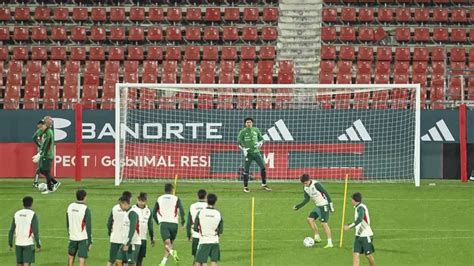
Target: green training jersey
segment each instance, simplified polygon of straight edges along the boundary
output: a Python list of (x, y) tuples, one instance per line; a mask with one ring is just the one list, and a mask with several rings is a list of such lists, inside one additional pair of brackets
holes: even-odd
[(40, 155), (48, 159), (54, 159), (54, 151), (55, 147), (53, 130), (51, 128), (47, 128), (44, 132), (42, 136), (43, 140), (40, 149)]
[(43, 132), (41, 129), (37, 129), (34, 134), (33, 137), (33, 141), (38, 148), (38, 150), (41, 146), (41, 139)]
[(245, 128), (241, 129), (238, 135), (238, 142), (239, 146), (241, 146), (247, 149), (248, 149), (247, 153), (259, 153), (260, 151), (257, 145), (258, 142), (263, 141), (263, 137), (261, 132), (258, 128), (254, 127), (250, 127), (252, 128)]

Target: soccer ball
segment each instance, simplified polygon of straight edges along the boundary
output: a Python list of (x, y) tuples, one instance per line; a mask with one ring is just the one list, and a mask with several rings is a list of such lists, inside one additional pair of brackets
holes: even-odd
[(312, 247), (315, 243), (314, 239), (310, 237), (306, 237), (303, 241), (304, 246), (310, 248), (308, 247)]
[(47, 189), (47, 184), (45, 183), (40, 183), (38, 186), (38, 190), (41, 192), (43, 192), (47, 190), (48, 188)]

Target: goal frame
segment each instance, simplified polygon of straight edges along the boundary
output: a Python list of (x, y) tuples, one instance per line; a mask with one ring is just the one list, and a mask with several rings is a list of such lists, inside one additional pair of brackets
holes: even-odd
[[(420, 107), (421, 99), (421, 88), (420, 84), (190, 84), (168, 83), (115, 83), (115, 165), (114, 178), (116, 187), (120, 185), (120, 136), (121, 132), (120, 125), (120, 92), (123, 88), (150, 89), (159, 89), (163, 90), (170, 89), (174, 90), (185, 89), (217, 89), (221, 88), (234, 89), (253, 89), (257, 88), (276, 89), (293, 89), (297, 90), (314, 89), (381, 89), (395, 89), (400, 88), (415, 89), (415, 125), (414, 148), (414, 165), (413, 170), (415, 186), (420, 187), (420, 148), (421, 141), (420, 137), (421, 113)], [(324, 95), (328, 92), (318, 94), (317, 91), (313, 96)]]

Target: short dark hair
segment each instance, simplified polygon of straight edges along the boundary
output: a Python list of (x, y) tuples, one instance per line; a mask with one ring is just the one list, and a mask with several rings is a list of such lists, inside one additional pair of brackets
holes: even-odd
[(125, 191), (122, 193), (122, 197), (128, 197), (130, 199), (132, 197), (132, 193), (129, 191)]
[(205, 199), (207, 194), (206, 190), (202, 189), (200, 189), (197, 193), (197, 195), (200, 200)]
[(300, 182), (303, 183), (309, 180), (310, 178), (309, 174), (304, 174), (300, 176)]
[(244, 126), (245, 124), (248, 120), (252, 121), (253, 124), (254, 120), (252, 117), (246, 117), (244, 120)]
[(143, 201), (147, 201), (147, 193), (143, 192), (140, 192), (138, 198), (139, 200)]
[(352, 199), (356, 202), (360, 202), (358, 203), (362, 202), (362, 196), (360, 192), (356, 192), (352, 195)]
[(76, 199), (79, 201), (83, 201), (87, 194), (85, 190), (77, 190), (76, 193)]
[(173, 190), (173, 185), (171, 183), (167, 183), (166, 185), (165, 183), (164, 189), (165, 193), (171, 193)]
[(129, 198), (125, 196), (121, 196), (119, 199), (120, 204), (121, 203), (125, 203), (130, 204), (130, 198)]
[(23, 201), (23, 206), (26, 208), (28, 208), (32, 206), (33, 202), (33, 198), (29, 196), (25, 196), (27, 197), (24, 197), (22, 201)]
[(41, 120), (37, 122), (37, 125), (43, 125), (46, 123), (42, 120)]
[(217, 196), (215, 194), (211, 193), (207, 195), (207, 203), (210, 205), (215, 205), (215, 204), (217, 200)]

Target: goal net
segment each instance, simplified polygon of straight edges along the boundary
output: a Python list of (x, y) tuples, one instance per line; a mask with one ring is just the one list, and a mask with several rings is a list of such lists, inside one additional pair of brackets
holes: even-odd
[[(123, 182), (148, 182), (178, 178), (182, 180), (239, 180), (245, 158), (237, 144), (238, 133), (244, 126), (244, 117), (254, 118), (254, 126), (260, 129), (265, 143), (261, 148), (269, 181), (297, 180), (302, 173), (309, 173), (313, 178), (340, 181), (347, 175), (350, 180), (365, 182), (414, 182), (419, 186), (420, 90), (418, 84), (321, 85), (193, 84), (116, 84), (116, 100), (115, 127), (120, 136), (115, 143), (115, 159), (116, 163), (115, 174), (116, 186)], [(250, 170), (251, 179), (260, 179), (260, 170), (254, 162)]]

